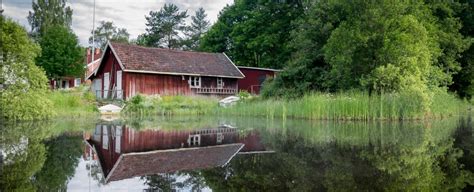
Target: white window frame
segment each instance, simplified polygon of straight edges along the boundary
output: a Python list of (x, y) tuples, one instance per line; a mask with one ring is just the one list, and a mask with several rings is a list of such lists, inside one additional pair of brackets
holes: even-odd
[(188, 136), (188, 141), (187, 139), (188, 145), (189, 146), (200, 146), (201, 142), (201, 136), (200, 134), (196, 134), (192, 135), (192, 134)]
[(224, 83), (223, 78), (218, 77), (217, 80), (217, 87), (218, 89), (222, 89), (224, 87)]
[(80, 86), (81, 82), (81, 78), (75, 78), (74, 83), (74, 87), (76, 87)]
[(188, 81), (190, 88), (201, 88), (201, 77), (199, 76), (190, 76), (189, 79), (189, 83)]

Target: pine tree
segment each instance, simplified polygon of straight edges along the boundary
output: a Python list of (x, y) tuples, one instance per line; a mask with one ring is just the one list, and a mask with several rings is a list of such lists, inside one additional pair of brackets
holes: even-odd
[(201, 38), (209, 28), (210, 24), (209, 20), (207, 20), (207, 14), (206, 14), (204, 9), (201, 7), (195, 12), (195, 16), (191, 17), (192, 21), (191, 26), (189, 26), (186, 32), (187, 39), (183, 42), (184, 46), (184, 49), (194, 50), (198, 50)]
[(149, 16), (146, 16), (147, 24), (146, 22), (147, 40), (147, 45), (157, 47), (165, 47), (170, 49), (179, 48), (181, 39), (179, 35), (180, 32), (184, 32), (186, 28), (185, 24), (185, 20), (188, 16), (186, 11), (181, 12), (177, 6), (173, 4), (165, 4), (163, 8), (160, 9), (160, 11), (150, 11)]

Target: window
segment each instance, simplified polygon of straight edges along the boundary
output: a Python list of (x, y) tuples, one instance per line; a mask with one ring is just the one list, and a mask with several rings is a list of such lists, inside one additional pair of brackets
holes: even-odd
[(74, 87), (78, 87), (81, 83), (81, 78), (77, 78), (75, 79), (75, 83)]
[(188, 145), (191, 146), (200, 146), (200, 138), (201, 138), (199, 134), (195, 134), (193, 135), (189, 135), (188, 138)]
[(224, 139), (224, 137), (223, 133), (217, 133), (217, 139), (216, 137), (217, 141), (215, 141), (219, 144), (221, 144)]
[(201, 86), (201, 77), (194, 76), (190, 76), (189, 83), (190, 87), (193, 88), (200, 88)]
[(217, 87), (218, 89), (222, 89), (224, 85), (223, 79), (221, 78), (217, 78)]

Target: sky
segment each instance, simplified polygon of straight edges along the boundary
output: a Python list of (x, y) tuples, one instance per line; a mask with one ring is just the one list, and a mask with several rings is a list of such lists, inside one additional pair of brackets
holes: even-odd
[[(103, 20), (107, 21), (111, 21), (118, 27), (127, 29), (130, 34), (130, 38), (132, 39), (145, 32), (146, 24), (145, 15), (148, 15), (150, 11), (158, 11), (166, 3), (172, 3), (178, 6), (182, 10), (188, 10), (188, 15), (192, 16), (199, 7), (203, 7), (208, 15), (208, 19), (213, 23), (217, 20), (218, 12), (228, 4), (232, 4), (234, 0), (96, 0), (96, 27), (99, 22)], [(75, 34), (77, 35), (82, 46), (89, 46), (88, 39), (92, 30), (93, 10), (93, 0), (68, 0), (68, 4), (73, 10), (73, 15), (72, 28)], [(32, 10), (32, 0), (2, 0), (3, 14), (22, 24), (28, 31), (32, 30), (27, 21), (28, 12)], [(187, 22), (191, 21), (189, 16)]]

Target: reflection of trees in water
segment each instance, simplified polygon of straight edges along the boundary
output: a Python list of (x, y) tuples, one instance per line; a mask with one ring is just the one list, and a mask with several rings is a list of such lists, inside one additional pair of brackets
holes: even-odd
[[(35, 191), (34, 185), (32, 183), (31, 179), (32, 175), (41, 169), (45, 160), (46, 149), (41, 140), (44, 135), (44, 131), (40, 127), (32, 129), (28, 129), (34, 125), (30, 123), (28, 124), (20, 124), (13, 126), (8, 126), (4, 129), (2, 131), (3, 136), (1, 142), (3, 147), (24, 145), (24, 147), (19, 147), (20, 151), (6, 155), (4, 161), (5, 163), (2, 168), (2, 172), (0, 180), (0, 191)], [(21, 141), (27, 141), (26, 143)]]
[(63, 135), (58, 137), (48, 140), (44, 142), (47, 147), (47, 151), (46, 160), (40, 172), (35, 175), (35, 184), (39, 191), (66, 191), (67, 181), (72, 178), (75, 172), (75, 167), (77, 166), (80, 157), (82, 153), (81, 144), (82, 146), (82, 138), (79, 136), (71, 136)]
[(12, 159), (11, 163), (4, 165), (3, 170), (2, 177), (0, 183), (0, 191), (35, 191), (34, 187), (30, 179), (33, 174), (39, 170), (40, 170), (45, 160), (45, 146), (40, 142), (36, 140), (29, 140), (28, 146), (25, 153), (20, 153), (6, 157), (6, 161)]
[(203, 176), (202, 176), (200, 171), (179, 171), (181, 172), (172, 173), (158, 174), (140, 177), (148, 187), (147, 191), (172, 191), (185, 188), (189, 190), (198, 192), (207, 187)]
[(144, 176), (140, 178), (145, 181), (143, 182), (150, 187), (146, 190), (149, 191), (171, 191), (181, 186), (181, 183), (177, 182), (176, 180), (176, 176), (177, 175), (165, 173), (167, 174), (157, 174), (148, 176)]
[[(474, 173), (474, 122), (472, 118), (472, 116), (470, 116), (470, 117), (461, 122), (455, 134), (455, 139), (454, 146), (462, 150), (463, 154), (463, 156), (459, 158), (459, 162), (463, 164), (465, 169), (471, 171), (471, 173)], [(471, 181), (471, 186), (464, 190), (466, 191), (474, 191), (474, 174), (471, 174), (471, 177), (469, 181)]]
[[(58, 185), (54, 189), (64, 188), (66, 182), (71, 176), (77, 163), (77, 159), (80, 155), (80, 137), (70, 140), (71, 138), (50, 139), (49, 141), (43, 141), (49, 138), (61, 134), (66, 130), (79, 130), (91, 127), (89, 121), (82, 122), (76, 121), (41, 121), (37, 122), (26, 122), (4, 125), (2, 125), (2, 136), (0, 140), (2, 147), (17, 146), (23, 141), (27, 141), (25, 147), (21, 147), (20, 151), (8, 155), (3, 158), (6, 164), (2, 165), (2, 173), (0, 179), (0, 191), (48, 191), (45, 185), (54, 184)], [(74, 155), (76, 160), (72, 160)], [(46, 175), (40, 176), (42, 174)]]
[[(353, 128), (354, 133), (350, 134), (351, 128), (339, 127), (338, 132), (331, 132), (315, 131), (320, 135), (311, 135), (309, 131), (300, 129), (304, 134), (295, 130), (266, 130), (262, 134), (267, 145), (278, 153), (246, 156), (242, 155), (238, 156), (226, 167), (203, 171), (203, 175), (210, 188), (219, 191), (314, 191), (325, 190), (332, 191), (337, 190), (360, 191), (447, 191), (451, 190), (458, 191), (464, 188), (467, 182), (472, 181), (472, 170), (465, 169), (459, 161), (463, 154), (461, 150), (454, 145), (454, 140), (451, 136), (456, 129), (456, 122), (440, 122), (429, 124), (407, 124), (388, 128), (366, 128), (362, 131)], [(472, 143), (474, 138), (466, 138)]]
[(90, 174), (93, 180), (97, 181), (98, 186), (99, 186), (105, 185), (105, 178), (100, 167), (98, 163), (98, 161), (94, 160), (90, 161), (92, 162), (87, 162), (86, 165), (86, 170), (90, 171)]

